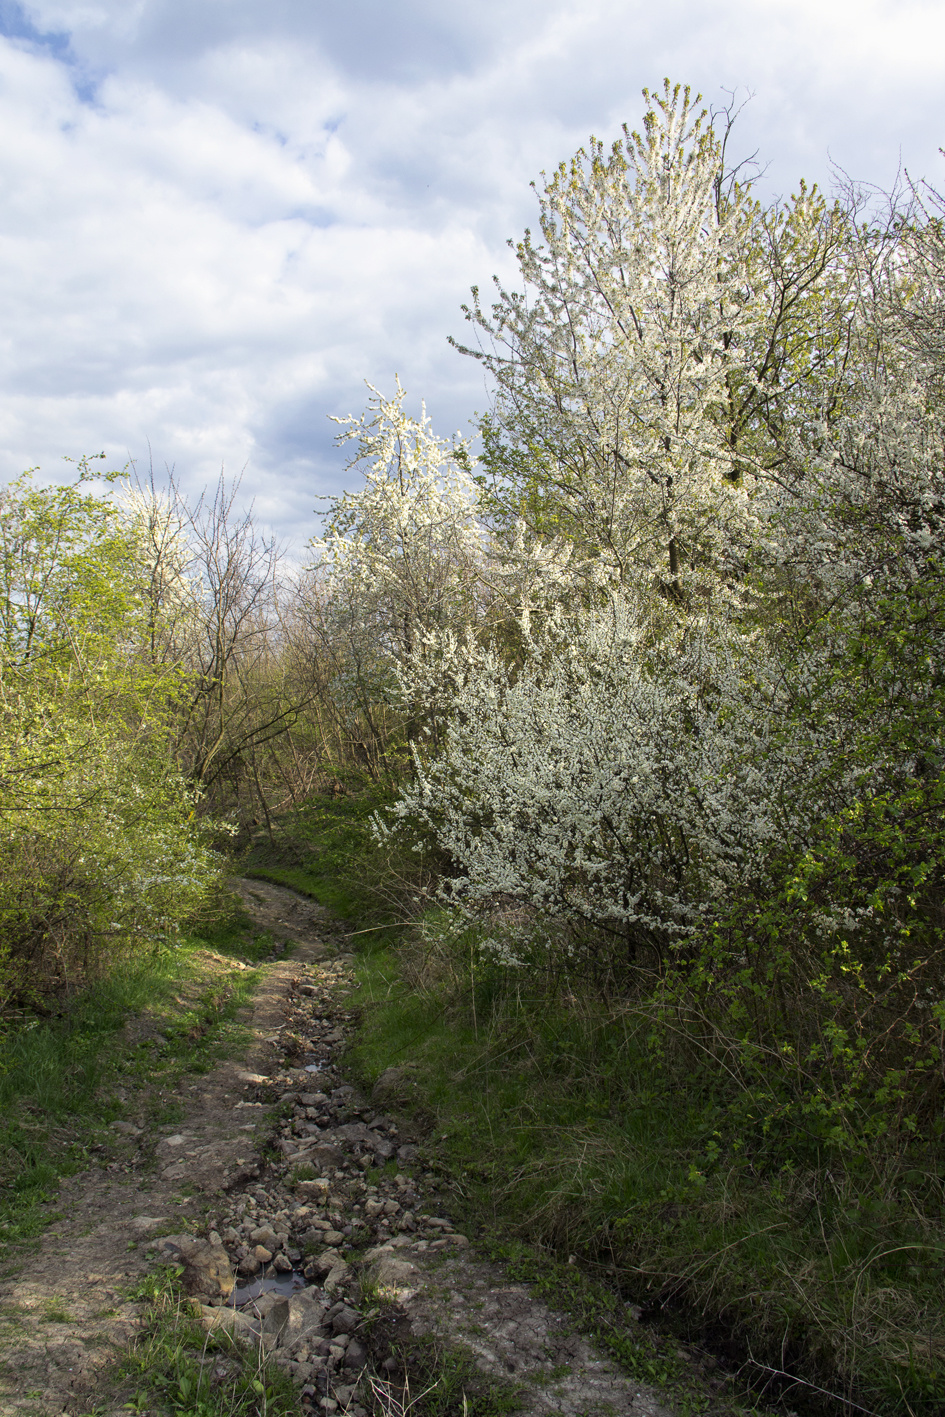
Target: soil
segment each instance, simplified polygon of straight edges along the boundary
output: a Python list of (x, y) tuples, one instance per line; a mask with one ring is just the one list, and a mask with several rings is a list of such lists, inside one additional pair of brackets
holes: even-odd
[[(109, 1170), (98, 1166), (63, 1181), (53, 1223), (0, 1285), (0, 1414), (42, 1417), (122, 1411), (123, 1396), (111, 1383), (116, 1358), (141, 1332), (145, 1306), (127, 1297), (148, 1272), (195, 1238), (231, 1267), (239, 1285), (294, 1267), (306, 1303), (271, 1292), (258, 1300), (251, 1314), (299, 1388), (299, 1412), (395, 1415), (430, 1380), (429, 1369), (411, 1371), (412, 1354), (461, 1350), (480, 1374), (517, 1389), (522, 1417), (581, 1417), (594, 1413), (674, 1417), (664, 1398), (628, 1378), (560, 1313), (555, 1313), (455, 1230), (424, 1160), (423, 1142), (397, 1112), (397, 1074), (392, 1070), (368, 1099), (345, 1077), (341, 1054), (356, 1018), (353, 971), (343, 928), (327, 911), (287, 889), (254, 880), (233, 883), (256, 926), (295, 946), (290, 957), (267, 965), (246, 1021), (252, 1039), (242, 1056), (222, 1062), (208, 1075), (181, 1081), (179, 1120), (154, 1135), (136, 1134), (132, 1123), (117, 1132)], [(206, 1325), (245, 1320), (224, 1307), (227, 1286), (197, 1279), (191, 1284)], [(716, 1396), (707, 1377), (704, 1391), (710, 1413)], [(382, 1163), (396, 1157), (400, 1174)]]

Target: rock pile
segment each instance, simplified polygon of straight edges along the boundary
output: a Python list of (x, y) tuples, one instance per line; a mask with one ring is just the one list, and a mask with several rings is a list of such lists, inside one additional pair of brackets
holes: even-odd
[[(242, 1073), (243, 1096), (235, 1108), (268, 1127), (269, 1166), (264, 1180), (239, 1179), (243, 1189), (218, 1196), (205, 1239), (186, 1235), (165, 1236), (155, 1246), (161, 1260), (182, 1264), (184, 1285), (197, 1303), (204, 1326), (262, 1346), (300, 1383), (303, 1408), (367, 1417), (369, 1359), (380, 1357), (368, 1337), (367, 1309), (380, 1297), (396, 1303), (411, 1294), (419, 1273), (408, 1255), (464, 1248), (469, 1242), (444, 1215), (431, 1213), (430, 1171), (424, 1180), (420, 1147), (373, 1101), (342, 1080), (334, 1061), (353, 1017), (343, 1002), (351, 983), (351, 960), (343, 958), (307, 969), (295, 983), (284, 1027), (273, 1041), (281, 1054), (271, 1075)], [(397, 1079), (393, 1072), (380, 1080), (374, 1095), (381, 1102)], [(390, 1374), (398, 1365), (391, 1356), (379, 1359)], [(273, 1108), (282, 1115), (274, 1129), (270, 1120)]]

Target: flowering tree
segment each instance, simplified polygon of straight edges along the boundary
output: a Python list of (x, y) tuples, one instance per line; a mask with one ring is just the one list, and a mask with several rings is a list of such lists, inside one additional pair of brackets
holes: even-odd
[(596, 139), (556, 172), (539, 193), (541, 245), (527, 232), (517, 251), (524, 292), (500, 291), (489, 316), (475, 291), (467, 316), (485, 339), (485, 349), (459, 348), (482, 359), (496, 380), (495, 406), (482, 425), (492, 510), (500, 517), (524, 517), (535, 532), (565, 534), (622, 584), (652, 576), (678, 598), (685, 578), (688, 590), (740, 578), (754, 542), (759, 474), (780, 466), (786, 408), (833, 409), (845, 371), (855, 226), (848, 211), (803, 187), (791, 204), (764, 211), (725, 163), (730, 121), (720, 137), (706, 112), (697, 112), (689, 93), (666, 83), (662, 95), (647, 94), (643, 133), (627, 131), (608, 153)]
[(599, 141), (557, 170), (540, 195), (541, 247), (527, 233), (517, 252), (529, 298), (502, 291), (490, 321), (477, 302), (468, 314), (490, 339), (494, 352), (482, 356), (497, 381), (497, 407), (490, 426), (503, 429), (534, 458), (544, 501), (551, 500), (562, 528), (602, 554), (621, 580), (634, 577), (645, 567), (678, 586), (681, 555), (692, 563), (712, 554), (704, 542), (729, 515), (738, 516), (742, 497), (732, 483), (732, 453), (712, 412), (724, 402), (727, 375), (741, 357), (737, 333), (751, 315), (753, 292), (745, 288), (736, 255), (755, 212), (746, 192), (736, 186), (725, 203), (716, 191), (721, 149), (704, 115), (693, 112), (689, 94), (667, 88), (663, 96), (648, 98), (643, 134), (629, 133), (607, 154)]
[[(394, 398), (386, 399), (373, 387), (367, 413), (358, 418), (339, 418), (341, 446), (353, 442), (356, 451), (347, 466), (363, 473), (364, 487), (330, 500), (324, 536), (312, 543), (316, 556), (307, 597), (321, 600), (319, 612), (311, 618), (335, 649), (344, 643), (347, 666), (339, 675), (336, 690), (360, 712), (370, 713), (372, 703), (397, 693), (391, 667), (420, 653), (432, 633), (469, 624), (474, 615), (483, 540), (476, 512), (477, 491), (471, 477), (468, 443), (458, 436), (448, 442), (433, 434), (425, 410), (418, 421), (404, 412), (405, 392), (398, 382)], [(416, 735), (422, 706), (416, 699), (407, 704), (407, 737)]]
[(318, 557), (316, 567), (330, 586), (351, 585), (375, 635), (395, 659), (411, 653), (422, 633), (455, 622), (466, 606), (481, 541), (476, 516), (476, 488), (471, 479), (468, 442), (457, 435), (451, 442), (434, 436), (424, 409), (418, 421), (404, 413), (405, 392), (398, 382), (394, 399), (386, 399), (371, 386), (368, 412), (361, 416), (334, 419), (344, 428), (337, 441), (341, 446), (354, 442), (356, 450), (346, 467), (363, 472), (365, 487), (330, 500), (324, 536), (312, 542)]
[(945, 259), (939, 198), (925, 190), (886, 218), (859, 223), (857, 201), (829, 205), (814, 191), (764, 211), (723, 171), (724, 146), (682, 90), (649, 99), (643, 137), (627, 133), (608, 157), (599, 143), (559, 170), (540, 195), (542, 247), (526, 236), (518, 251), (526, 294), (501, 292), (490, 319), (477, 302), (467, 314), (491, 343), (481, 356), (496, 378), (496, 407), (483, 425), (486, 474), (477, 479), (493, 534), (493, 585), (502, 547), (547, 563), (546, 593), (509, 594), (517, 637), (442, 633), (398, 666), (409, 693), (436, 700), (445, 725), (439, 751), (415, 749), (416, 777), (380, 830), (436, 841), (452, 864), (443, 896), (480, 920), (483, 948), (508, 964), (546, 956), (639, 982), (638, 964), (661, 970), (662, 1018), (742, 1074), (753, 1100), (791, 1078), (770, 1115), (789, 1116), (794, 1085), (809, 1132), (855, 1147), (860, 1103), (905, 1139), (934, 1104), (945, 987), (945, 773), (943, 765), (945, 602), (941, 549), (945, 536), (945, 342), (941, 339)]

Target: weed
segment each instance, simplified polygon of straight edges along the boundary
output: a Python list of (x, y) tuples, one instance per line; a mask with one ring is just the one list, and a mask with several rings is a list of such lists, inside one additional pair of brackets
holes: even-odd
[(191, 1302), (181, 1294), (177, 1273), (171, 1268), (150, 1274), (138, 1288), (135, 1296), (148, 1302), (144, 1333), (110, 1374), (110, 1385), (129, 1394), (125, 1406), (131, 1411), (151, 1411), (157, 1406), (176, 1417), (288, 1417), (298, 1411), (298, 1395), (290, 1380), (255, 1345), (241, 1344), (220, 1330), (209, 1335), (197, 1319)]
[(399, 1336), (399, 1309), (378, 1310), (367, 1335), (374, 1356), (385, 1358), (386, 1377), (373, 1376), (369, 1378), (376, 1417), (488, 1417), (508, 1417), (522, 1407), (519, 1385), (511, 1381), (484, 1374), (477, 1365), (472, 1354), (463, 1348), (426, 1335)]
[(39, 1316), (42, 1322), (49, 1323), (60, 1323), (65, 1324), (74, 1322), (73, 1316), (68, 1310), (62, 1300), (57, 1297), (53, 1296), (44, 1300), (40, 1306)]

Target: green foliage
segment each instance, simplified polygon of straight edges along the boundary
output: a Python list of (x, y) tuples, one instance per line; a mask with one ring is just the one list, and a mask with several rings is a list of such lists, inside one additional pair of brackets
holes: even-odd
[(178, 770), (172, 754), (171, 721), (186, 680), (179, 665), (152, 663), (146, 652), (150, 616), (140, 547), (132, 530), (108, 497), (86, 490), (92, 473), (84, 463), (74, 485), (40, 489), (26, 475), (0, 495), (0, 999), (23, 1001), (75, 985), (106, 962), (127, 956), (157, 936), (172, 936), (215, 879), (219, 870), (206, 829), (195, 822), (195, 795)]
[(379, 925), (408, 913), (430, 871), (409, 855), (403, 860), (393, 847), (379, 847), (372, 832), (372, 817), (394, 800), (394, 791), (389, 786), (373, 785), (336, 796), (318, 795), (276, 823), (273, 837), (254, 846), (242, 859), (244, 874), (287, 886), (318, 901), (345, 919), (369, 920)]
[(943, 1401), (939, 1215), (945, 1198), (939, 1165), (920, 1149), (893, 1171), (880, 1171), (868, 1151), (852, 1162), (849, 1149), (816, 1119), (816, 1106), (777, 1119), (770, 1104), (778, 1083), (734, 1077), (731, 1056), (717, 1060), (661, 1046), (674, 1021), (664, 1014), (662, 1035), (654, 1034), (650, 1010), (590, 997), (577, 980), (560, 980), (553, 991), (521, 973), (476, 973), (466, 941), (439, 934), (439, 953), (416, 942), (366, 954), (360, 968), (365, 1027), (353, 1058), (369, 1082), (390, 1065), (406, 1069), (401, 1101), (429, 1131), (428, 1146), (452, 1182), (451, 1204), (486, 1231), (527, 1280), (543, 1282), (642, 1380), (674, 1379), (673, 1347), (656, 1345), (628, 1319), (614, 1291), (656, 1315), (682, 1338), (711, 1343), (715, 1316), (723, 1314), (728, 1351), (742, 1346), (745, 1379), (765, 1382), (764, 1364), (880, 1413), (932, 1417)]
[(817, 1166), (829, 1152), (831, 1168), (893, 1174), (927, 1166), (942, 1171), (942, 1001), (945, 997), (945, 947), (941, 927), (945, 887), (945, 769), (940, 749), (945, 697), (939, 650), (945, 634), (945, 603), (939, 566), (932, 558), (922, 579), (897, 590), (863, 594), (848, 609), (842, 636), (828, 624), (815, 624), (807, 638), (832, 636), (834, 641), (780, 729), (783, 736), (836, 735), (836, 748), (795, 791), (834, 808), (811, 816), (803, 844), (776, 846), (766, 878), (720, 902), (716, 920), (699, 947), (671, 964), (650, 995), (656, 1050), (682, 1079), (691, 1067), (718, 1069), (739, 1085), (729, 1105), (755, 1137), (756, 1154), (779, 1153), (788, 1140), (793, 1157)]

